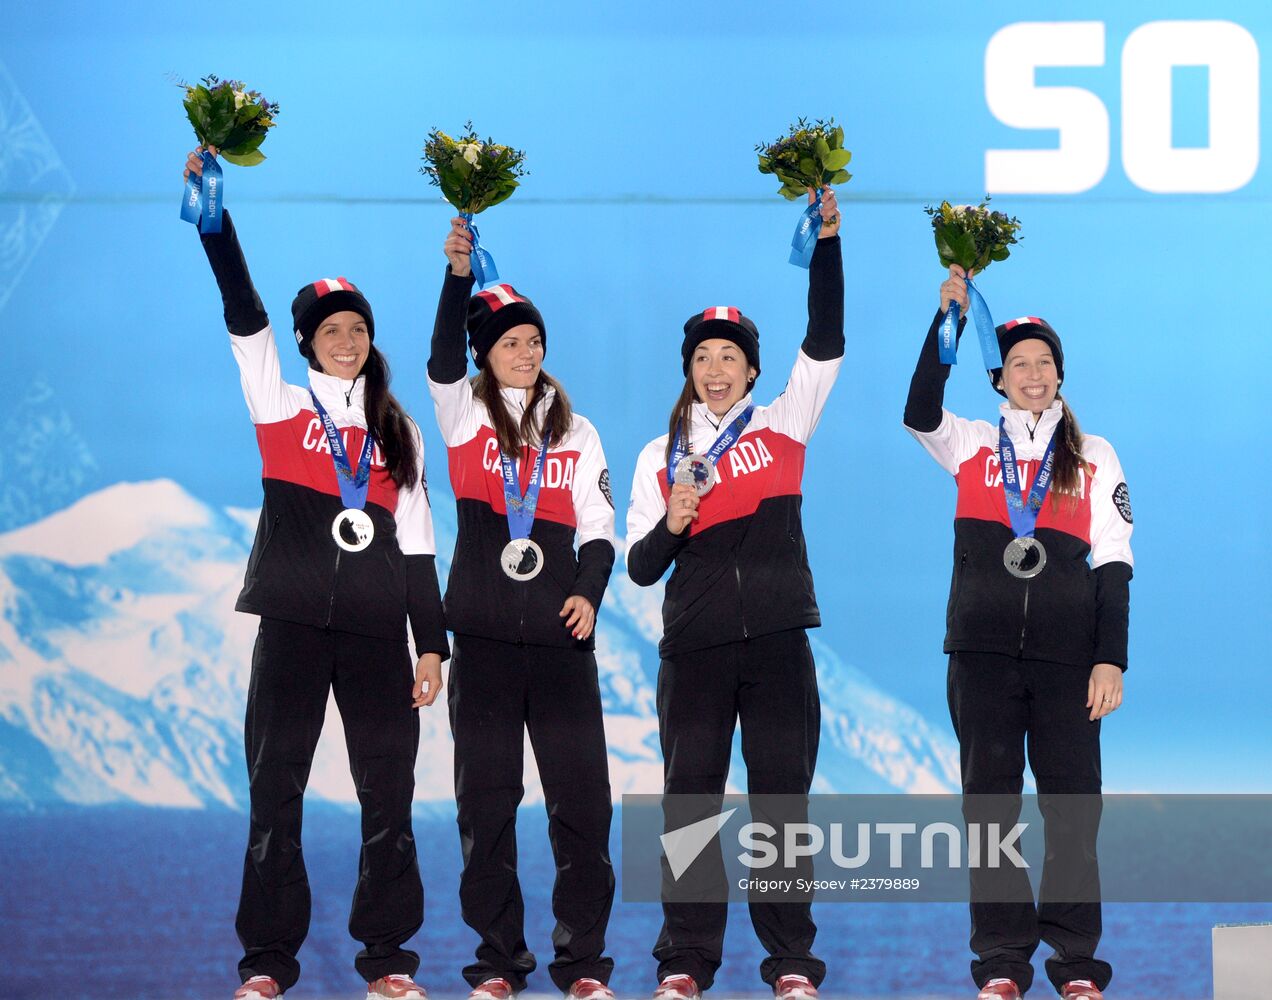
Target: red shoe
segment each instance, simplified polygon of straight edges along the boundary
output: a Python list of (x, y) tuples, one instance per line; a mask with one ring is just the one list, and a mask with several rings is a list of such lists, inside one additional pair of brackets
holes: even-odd
[(980, 990), (977, 996), (977, 1000), (1021, 1000), (1021, 994), (1018, 986), (1013, 980), (1005, 978), (996, 978), (988, 981)]
[(366, 1000), (427, 1000), (427, 995), (424, 988), (415, 983), (410, 975), (400, 974), (392, 974), (380, 978), (368, 984)]
[(1104, 1000), (1103, 995), (1099, 988), (1091, 980), (1074, 980), (1065, 984), (1061, 991), (1062, 1000)]
[(505, 979), (501, 978), (494, 978), (483, 981), (469, 993), (469, 1000), (511, 1000), (514, 994), (511, 984)]
[(653, 1000), (701, 1000), (702, 992), (692, 977), (685, 974), (675, 974), (664, 977), (653, 996)]
[(774, 987), (774, 995), (777, 1000), (817, 1000), (818, 992), (816, 988), (806, 976), (792, 974), (779, 977)]
[(283, 992), (277, 981), (269, 976), (252, 976), (238, 988), (233, 995), (232, 1000), (280, 1000), (283, 996)]
[(572, 984), (564, 1000), (614, 1000), (615, 995), (606, 984), (591, 978), (580, 978)]

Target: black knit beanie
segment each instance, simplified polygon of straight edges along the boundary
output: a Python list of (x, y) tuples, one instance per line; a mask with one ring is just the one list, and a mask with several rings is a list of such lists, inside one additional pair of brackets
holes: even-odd
[(760, 371), (759, 334), (755, 324), (735, 307), (727, 306), (715, 306), (694, 314), (684, 323), (684, 340), (682, 344), (683, 373), (688, 376), (692, 354), (704, 340), (718, 338), (733, 342), (741, 348), (751, 367), (756, 369), (757, 378)]
[(369, 303), (357, 287), (343, 277), (322, 279), (306, 285), (299, 290), (292, 304), (294, 333), (300, 353), (308, 359), (313, 360), (312, 340), (318, 327), (327, 317), (342, 311), (353, 311), (360, 314), (367, 322), (369, 340), (374, 341), (375, 331), (373, 315)]
[(538, 328), (546, 357), (546, 332), (541, 314), (529, 299), (521, 295), (510, 285), (501, 282), (479, 292), (469, 299), (467, 322), (470, 351), (477, 367), (484, 368), (487, 353), (504, 333), (516, 326), (530, 324)]
[[(1059, 337), (1047, 321), (1037, 316), (1027, 316), (1014, 319), (996, 327), (995, 331), (998, 341), (1001, 362), (1005, 362), (1012, 348), (1024, 340), (1037, 339), (1047, 344), (1051, 351), (1055, 362), (1058, 380), (1062, 381), (1064, 377), (1064, 362), (1062, 346)], [(999, 388), (1002, 372), (1002, 365), (989, 371), (990, 383), (998, 393), (1006, 398), (1006, 390)]]

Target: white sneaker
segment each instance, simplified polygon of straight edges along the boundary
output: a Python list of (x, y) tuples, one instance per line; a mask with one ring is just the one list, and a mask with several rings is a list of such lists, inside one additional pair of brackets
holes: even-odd
[(411, 976), (402, 974), (393, 974), (380, 978), (368, 984), (366, 1000), (428, 1000), (425, 990), (415, 982)]
[(774, 987), (775, 1000), (817, 1000), (818, 992), (816, 988), (806, 976), (792, 974), (779, 977)]
[(510, 1000), (515, 995), (511, 985), (505, 978), (491, 978), (481, 983), (470, 992), (468, 1000)]
[(654, 994), (653, 1000), (701, 1000), (702, 992), (692, 977), (686, 974), (674, 974), (664, 977)]

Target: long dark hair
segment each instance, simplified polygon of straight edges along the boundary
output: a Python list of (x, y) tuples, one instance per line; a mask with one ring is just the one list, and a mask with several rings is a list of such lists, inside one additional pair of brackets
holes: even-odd
[(361, 375), (364, 379), (364, 407), (368, 433), (372, 435), (382, 451), (387, 471), (400, 490), (414, 487), (419, 481), (417, 446), (409, 417), (389, 389), (391, 370), (383, 354), (371, 344)]
[(1053, 512), (1063, 501), (1066, 506), (1075, 507), (1078, 503), (1083, 473), (1090, 479), (1091, 467), (1082, 454), (1083, 438), (1076, 418), (1061, 395), (1057, 392), (1056, 399), (1060, 401), (1062, 409), (1060, 420), (1056, 430), (1052, 486), (1050, 492)]
[[(568, 435), (572, 421), (572, 406), (560, 383), (541, 369), (534, 384), (530, 405), (525, 408), (519, 422), (514, 422), (500, 394), (499, 381), (486, 369), (482, 369), (472, 381), (474, 396), (486, 407), (492, 423), (501, 453), (510, 457), (516, 456), (523, 447), (533, 442), (541, 442), (546, 435), (550, 441), (559, 443)], [(550, 387), (555, 393), (541, 426), (537, 426), (536, 414), (538, 410), (537, 402)]]
[(686, 438), (686, 446), (691, 452), (690, 439), (692, 424), (692, 406), (698, 399), (692, 374), (686, 376), (685, 386), (673, 407), (668, 421), (668, 438), (665, 454), (665, 465), (670, 463), (677, 437), (682, 428)]

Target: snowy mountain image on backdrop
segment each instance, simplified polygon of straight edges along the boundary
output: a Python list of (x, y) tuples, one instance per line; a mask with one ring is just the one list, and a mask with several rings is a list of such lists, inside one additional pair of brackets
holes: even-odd
[[(233, 611), (255, 528), (257, 511), (208, 506), (169, 479), (109, 486), (33, 523), (0, 535), (0, 807), (21, 812), (59, 804), (245, 809), (247, 788), (242, 753), (242, 720), (256, 618)], [(819, 792), (945, 792), (957, 790), (957, 750), (947, 733), (875, 685), (812, 631), (822, 696), (823, 738), (815, 789)], [(627, 579), (621, 553), (598, 619), (598, 650), (613, 794), (662, 790), (655, 703), (662, 587), (638, 588)], [(420, 711), (422, 730), (417, 775), (417, 802), (453, 802), (451, 743), (445, 706)], [(308, 789), (311, 797), (342, 803), (356, 802), (333, 702)], [(453, 513), (448, 505), (434, 511), (443, 579), (455, 539)], [(527, 752), (526, 802), (542, 801), (531, 753)], [(742, 762), (735, 758), (730, 791), (741, 790)]]

